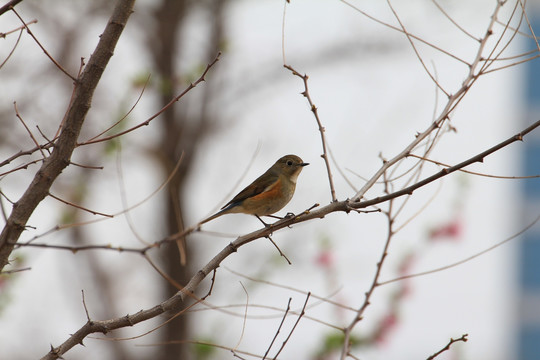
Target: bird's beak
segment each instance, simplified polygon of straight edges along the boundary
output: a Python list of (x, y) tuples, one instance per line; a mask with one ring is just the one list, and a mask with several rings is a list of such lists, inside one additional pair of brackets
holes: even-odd
[(301, 167), (303, 167), (309, 165), (309, 163), (303, 163), (299, 164)]

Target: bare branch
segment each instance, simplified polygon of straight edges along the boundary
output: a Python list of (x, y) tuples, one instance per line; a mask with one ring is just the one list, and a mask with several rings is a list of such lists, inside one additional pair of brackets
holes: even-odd
[[(528, 18), (527, 14), (525, 10), (525, 6), (522, 0), (518, 0), (519, 3), (521, 7), (523, 15), (524, 16), (529, 30), (531, 34), (531, 38), (535, 41), (537, 51), (540, 51), (540, 45), (538, 41), (538, 37), (537, 37), (531, 24)], [(520, 26), (516, 27), (519, 28), (519, 27)]]
[(242, 330), (238, 341), (236, 345), (233, 349), (232, 351), (235, 352), (236, 350), (240, 345), (244, 336), (245, 329), (247, 320), (247, 316), (249, 307), (249, 294), (247, 290), (240, 280), (240, 286), (241, 284), (243, 290), (246, 295), (246, 304), (245, 302), (243, 321)]
[[(19, 34), (16, 41), (11, 50), (2, 63), (0, 63), (0, 69), (4, 66), (14, 53), (22, 37), (23, 31), (21, 30), (19, 30)], [(0, 33), (0, 38), (5, 38), (6, 33)]]
[(97, 138), (98, 138), (109, 131), (115, 127), (127, 118), (135, 108), (137, 106), (141, 99), (150, 80), (150, 76), (149, 74), (142, 88), (140, 93), (135, 102), (126, 114), (112, 125), (93, 137), (87, 141), (91, 141)]
[[(387, 219), (387, 235), (381, 256), (376, 265), (376, 270), (371, 285), (365, 295), (365, 300), (356, 313), (353, 319), (350, 323), (344, 330), (344, 340), (340, 359), (345, 360), (350, 353), (351, 341), (351, 334), (356, 325), (363, 319), (364, 312), (370, 304), (370, 299), (379, 283), (379, 279), (383, 264), (388, 254), (389, 245), (394, 234), (392, 213), (393, 199), (389, 201), (388, 210), (384, 212)], [(386, 172), (383, 176), (385, 180), (385, 192), (389, 193), (390, 191), (388, 187), (389, 184), (386, 180)]]
[[(357, 7), (352, 4), (346, 0), (338, 0), (346, 5), (373, 21), (391, 29), (400, 32), (404, 32), (402, 28), (394, 26), (384, 22), (384, 21), (380, 20)], [(470, 67), (470, 64), (464, 60), (459, 58), (454, 54), (443, 49), (438, 47), (422, 38), (416, 35), (409, 33), (408, 36), (446, 55)]]
[(400, 18), (397, 13), (394, 9), (392, 5), (390, 0), (386, 0), (388, 5), (390, 8), (394, 16), (398, 22), (403, 32), (406, 36), (414, 52), (421, 64), (425, 71), (431, 79), (444, 94), (448, 97), (450, 97), (450, 95), (439, 83), (433, 75), (429, 70), (425, 64), (414, 43), (412, 40), (412, 38), (406, 29)]
[[(462, 169), (458, 171), (465, 173), (485, 177), (500, 179), (527, 179), (536, 178), (540, 177), (540, 175), (513, 176), (508, 176), (488, 174)], [(421, 156), (413, 154), (409, 154), (408, 156), (412, 157), (441, 166), (450, 167), (450, 165), (434, 160)]]
[(291, 305), (292, 298), (289, 297), (287, 307), (283, 315), (280, 323), (269, 346), (268, 347), (262, 359), (262, 360), (266, 359), (267, 356), (273, 345), (279, 334), (285, 320), (290, 310), (290, 303)]
[[(290, 286), (279, 284), (266, 280), (258, 279), (254, 278), (225, 267), (225, 269), (234, 274), (240, 277), (247, 279), (251, 281), (268, 285), (283, 289), (289, 290), (295, 292), (305, 295), (307, 295), (309, 291), (304, 291)], [(337, 302), (330, 299), (333, 295), (321, 297), (310, 292), (310, 296), (322, 302), (330, 304), (339, 308), (345, 310), (356, 312), (357, 309)], [(339, 292), (339, 289), (334, 292), (336, 293)]]
[[(54, 146), (52, 143), (48, 143), (48, 144), (35, 147), (29, 150), (23, 151), (22, 150), (13, 155), (1, 162), (0, 163), (0, 167), (6, 166), (16, 159), (22, 156), (30, 155), (42, 149), (47, 149)], [(4, 174), (0, 174), (0, 175), (4, 175), (5, 173)]]
[(97, 143), (109, 140), (123, 135), (133, 131), (141, 127), (149, 125), (150, 122), (159, 116), (168, 109), (176, 102), (178, 101), (194, 88), (200, 83), (205, 81), (205, 77), (211, 68), (219, 61), (222, 52), (219, 52), (211, 63), (208, 64), (200, 77), (196, 81), (192, 83), (181, 93), (175, 97), (167, 104), (160, 110), (145, 121), (137, 125), (119, 133), (109, 136), (101, 138), (93, 138), (84, 142), (77, 144), (79, 146)]
[(0, 8), (0, 16), (6, 12), (13, 9), (13, 7), (23, 1), (21, 0), (10, 0), (10, 1), (1, 7)]
[(427, 129), (422, 132), (417, 134), (414, 140), (399, 153), (384, 163), (381, 167), (366, 183), (355, 195), (351, 201), (359, 201), (371, 187), (375, 184), (385, 171), (405, 157), (415, 149), (417, 145), (429, 136), (434, 130), (439, 129), (448, 118), (457, 105), (470, 88), (477, 80), (478, 76), (475, 72), (482, 57), (484, 49), (489, 37), (493, 32), (492, 28), (494, 24), (497, 14), (502, 4), (498, 2), (490, 23), (486, 31), (486, 34), (480, 43), (474, 59), (469, 68), (469, 72), (459, 89), (454, 94), (449, 97), (446, 105), (437, 118)]
[(401, 276), (396, 278), (384, 281), (379, 283), (379, 285), (384, 285), (398, 281), (411, 278), (420, 277), (426, 275), (432, 274), (455, 267), (462, 264), (466, 263), (480, 256), (485, 254), (506, 243), (512, 240), (517, 238), (524, 233), (533, 226), (540, 220), (540, 214), (536, 219), (529, 224), (518, 232), (503, 240), (481, 251), (466, 258), (448, 265), (443, 266), (435, 269), (418, 273)]
[(0, 235), (0, 270), (5, 266), (16, 242), (25, 228), (27, 222), (33, 212), (42, 200), (48, 195), (50, 187), (65, 167), (69, 165), (70, 158), (76, 145), (77, 139), (89, 109), (94, 91), (112, 55), (119, 38), (132, 11), (134, 0), (119, 0), (94, 52), (80, 78), (76, 80), (74, 98), (68, 110), (65, 123), (61, 133), (50, 156), (46, 159), (23, 195), (13, 206), (13, 209)]
[(0, 272), (0, 275), (6, 275), (13, 274), (19, 272), (27, 271), (33, 269), (30, 267), (26, 267), (17, 269), (9, 270), (4, 270)]
[(308, 86), (308, 75), (302, 75), (291, 66), (284, 63), (284, 67), (292, 72), (292, 74), (299, 77), (303, 80), (304, 86), (304, 90), (301, 94), (307, 99), (310, 106), (311, 110), (314, 115), (317, 122), (318, 127), (320, 134), (322, 145), (323, 153), (321, 156), (324, 160), (327, 171), (332, 201), (333, 202), (337, 201), (334, 184), (327, 151), (325, 132), (325, 128), (323, 127), (318, 114), (318, 109), (314, 104), (309, 93)]
[[(19, 40), (22, 33), (21, 29), (22, 30), (24, 30), (27, 25), (35, 24), (38, 22), (37, 19), (33, 19), (33, 20), (26, 22), (25, 24), (8, 31), (4, 33), (0, 33), (0, 38), (6, 38), (6, 36), (11, 34), (15, 32), (19, 32)], [(19, 41), (18, 39), (17, 42)]]
[(11, 9), (20, 20), (28, 33), (34, 40), (36, 43), (50, 60), (51, 60), (56, 67), (72, 80), (75, 82), (78, 80), (73, 76), (56, 61), (39, 41), (27, 25), (27, 24), (13, 7)]
[(77, 246), (61, 245), (40, 243), (28, 242), (18, 242), (13, 244), (16, 248), (25, 247), (30, 247), (50, 249), (63, 250), (69, 251), (75, 254), (76, 253), (81, 251), (92, 250), (110, 250), (115, 251), (121, 253), (125, 252), (132, 253), (136, 253), (144, 255), (149, 248), (131, 248), (116, 246), (110, 244), (94, 245), (87, 245)]
[(480, 40), (466, 30), (455, 21), (442, 7), (437, 1), (438, 0), (432, 0), (432, 1), (442, 14), (453, 24), (461, 31), (470, 38), (479, 42)]
[(280, 256), (284, 257), (286, 261), (287, 261), (289, 265), (292, 265), (292, 263), (288, 258), (281, 250), (271, 237), (269, 234), (267, 237), (270, 241), (276, 248), (278, 251), (280, 255)]
[(88, 322), (92, 321), (91, 320), (86, 303), (85, 298), (84, 290), (81, 290), (82, 297), (82, 301), (85, 312), (87, 319)]
[(81, 206), (60, 198), (54, 195), (49, 192), (49, 196), (65, 204), (76, 208), (90, 213), (94, 215), (100, 215), (105, 217), (112, 218), (115, 216), (113, 215), (95, 211)]
[(286, 345), (293, 333), (302, 317), (304, 316), (306, 307), (310, 297), (310, 293), (308, 293), (302, 309), (295, 323), (291, 329), (287, 337), (283, 342), (280, 348), (272, 360), (276, 360), (279, 355)]
[(23, 169), (27, 169), (30, 165), (41, 162), (44, 160), (42, 159), (38, 159), (34, 160), (19, 166), (10, 170), (0, 173), (0, 176), (8, 175), (9, 174)]
[(455, 339), (451, 338), (447, 345), (443, 348), (434, 354), (428, 357), (427, 360), (432, 360), (444, 352), (450, 349), (451, 345), (459, 341), (466, 342), (468, 341), (468, 334), (464, 334), (459, 338)]
[(21, 122), (27, 132), (34, 143), (41, 153), (44, 160), (46, 157), (46, 156), (43, 150), (44, 149), (41, 149), (36, 139), (28, 127), (20, 114), (18, 110), (17, 104), (18, 103), (14, 102), (14, 108), (16, 116)]
[[(521, 132), (477, 155), (470, 158), (456, 165), (443, 169), (439, 172), (427, 178), (401, 190), (385, 196), (378, 197), (374, 199), (361, 202), (362, 207), (370, 206), (376, 204), (389, 200), (393, 198), (412, 194), (413, 191), (444, 176), (459, 170), (467, 166), (477, 162), (483, 162), (484, 158), (516, 141), (522, 141), (524, 136), (540, 126), (540, 120), (539, 120)], [(354, 204), (353, 207), (357, 208)]]

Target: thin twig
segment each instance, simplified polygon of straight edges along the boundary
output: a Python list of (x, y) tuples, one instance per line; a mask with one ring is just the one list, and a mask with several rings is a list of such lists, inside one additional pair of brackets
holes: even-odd
[(281, 40), (282, 52), (282, 58), (283, 64), (286, 64), (287, 63), (286, 59), (285, 46), (285, 26), (286, 12), (287, 8), (288, 0), (283, 2), (285, 3), (284, 4), (282, 20), (282, 32), (281, 36), (282, 36)]
[(281, 250), (278, 246), (273, 240), (269, 234), (267, 237), (270, 241), (275, 247), (278, 251), (280, 255), (280, 256), (284, 257), (286, 261), (287, 261), (289, 265), (292, 265), (292, 263), (288, 258)]
[(54, 146), (53, 145), (52, 143), (47, 143), (49, 144), (42, 145), (32, 148), (33, 149), (23, 151), (21, 150), (15, 154), (6, 159), (1, 162), (0, 163), (0, 167), (2, 167), (9, 164), (13, 161), (22, 156), (32, 155), (32, 154), (41, 149), (47, 149)]
[(308, 88), (308, 75), (302, 75), (291, 66), (284, 63), (284, 67), (292, 72), (292, 74), (299, 77), (303, 80), (304, 86), (304, 90), (301, 94), (307, 99), (311, 109), (312, 113), (313, 113), (317, 123), (321, 139), (323, 153), (321, 156), (324, 160), (326, 166), (329, 183), (331, 193), (332, 203), (337, 201), (333, 179), (329, 161), (328, 156), (325, 133), (325, 129), (322, 125), (321, 121), (318, 114), (318, 109), (314, 104), (311, 98)]
[(233, 348), (233, 352), (237, 350), (237, 349), (240, 345), (244, 336), (245, 329), (246, 327), (247, 317), (249, 306), (249, 294), (247, 290), (241, 281), (240, 280), (240, 284), (246, 296), (246, 304), (245, 302), (243, 321), (241, 334), (239, 339), (235, 347)]
[[(123, 338), (95, 338), (95, 339), (111, 341), (122, 341), (131, 340), (143, 337), (163, 327), (178, 317), (190, 311), (194, 307), (202, 302), (204, 305), (204, 299), (210, 296), (214, 285), (217, 270), (214, 270), (209, 290), (206, 295), (201, 298), (199, 298), (192, 294), (192, 298), (196, 301), (178, 312), (164, 322), (148, 331), (145, 332), (139, 335)], [(143, 254), (148, 262), (165, 278), (170, 278), (162, 272), (145, 254)], [(181, 288), (181, 285), (179, 285), (172, 279), (172, 283), (176, 288)], [(130, 315), (128, 315), (124, 317), (131, 321)], [(131, 324), (132, 327), (135, 324)]]
[(403, 229), (406, 226), (413, 220), (419, 216), (435, 199), (439, 193), (442, 188), (443, 182), (444, 181), (440, 181), (438, 184), (438, 188), (437, 189), (429, 199), (413, 214), (410, 216), (398, 226), (394, 230), (396, 233)]
[(214, 208), (214, 209), (207, 214), (204, 218), (208, 218), (213, 214), (218, 211), (219, 208), (226, 202), (233, 197), (236, 189), (238, 188), (252, 166), (260, 150), (260, 143), (258, 143), (250, 159), (247, 163), (241, 175), (237, 179), (236, 183), (232, 186), (230, 191), (226, 194), (223, 197), (219, 202)]
[[(523, 16), (524, 16), (529, 30), (531, 34), (531, 37), (534, 41), (535, 42), (537, 51), (540, 51), (540, 45), (538, 39), (538, 38), (535, 34), (534, 30), (528, 18), (527, 14), (525, 10), (525, 6), (521, 0), (518, 0), (520, 5), (522, 9)], [(519, 27), (518, 25), (517, 29)]]
[(30, 267), (26, 267), (22, 268), (9, 270), (4, 270), (0, 272), (0, 275), (7, 275), (16, 273), (31, 270), (32, 268)]
[[(122, 207), (127, 210), (128, 206), (126, 190), (126, 187), (122, 165), (122, 148), (121, 143), (118, 147), (116, 159), (116, 165), (118, 177), (118, 181), (120, 189), (120, 196)], [(123, 214), (126, 221), (131, 232), (136, 238), (140, 242), (145, 245), (149, 245), (149, 242), (143, 239), (143, 237), (139, 234), (131, 217), (130, 211), (127, 211)]]
[[(304, 291), (294, 287), (276, 283), (272, 282), (268, 280), (264, 280), (251, 277), (242, 273), (238, 272), (226, 267), (223, 267), (228, 271), (235, 275), (239, 276), (251, 281), (272, 286), (290, 291), (296, 292), (304, 295), (308, 295), (308, 291)], [(335, 306), (345, 310), (356, 312), (357, 309), (337, 302), (329, 299), (329, 296), (323, 296), (314, 295), (313, 293), (309, 292), (311, 294), (310, 296), (318, 300)]]
[[(488, 174), (462, 169), (458, 171), (465, 173), (478, 176), (485, 177), (500, 179), (524, 179), (539, 178), (540, 174), (538, 175), (516, 176), (507, 176)], [(408, 156), (412, 157), (441, 166), (446, 167), (450, 167), (450, 165), (434, 160), (421, 156), (413, 154), (409, 154)]]
[(85, 301), (85, 297), (84, 290), (81, 290), (82, 297), (82, 301), (85, 312), (87, 319), (88, 322), (92, 321), (91, 320), (87, 306)]
[[(523, 141), (524, 136), (540, 126), (540, 120), (525, 129), (521, 132), (478, 154), (456, 165), (443, 169), (437, 173), (401, 190), (394, 192), (385, 196), (378, 197), (374, 199), (361, 202), (362, 206), (361, 207), (365, 207), (380, 203), (398, 197), (412, 194), (413, 191), (449, 174), (459, 170), (476, 162), (483, 162), (485, 157), (486, 157), (516, 141)], [(359, 209), (361, 206), (352, 206)]]
[(537, 55), (515, 62), (501, 66), (483, 71), (483, 75), (498, 71), (508, 68), (512, 67), (525, 63), (530, 62), (540, 57), (540, 54), (537, 54)]
[(481, 41), (473, 61), (470, 65), (469, 71), (461, 86), (453, 95), (449, 97), (444, 109), (440, 113), (437, 119), (430, 124), (423, 132), (417, 134), (414, 140), (408, 145), (398, 154), (393, 157), (386, 162), (381, 167), (364, 185), (354, 196), (351, 201), (359, 201), (372, 186), (377, 182), (384, 172), (409, 154), (425, 139), (435, 130), (439, 129), (448, 118), (451, 113), (460, 102), (473, 84), (475, 83), (479, 76), (475, 72), (482, 58), (483, 51), (488, 39), (492, 33), (492, 28), (494, 24), (494, 19), (499, 10), (500, 3), (495, 10), (490, 23), (486, 31), (486, 35)]
[(426, 275), (432, 274), (455, 267), (462, 264), (466, 263), (480, 256), (485, 254), (506, 243), (512, 240), (517, 238), (524, 233), (533, 226), (540, 220), (540, 214), (536, 219), (529, 224), (518, 232), (495, 244), (481, 251), (461, 260), (441, 267), (426, 271), (402, 276), (388, 280), (380, 282), (379, 285), (384, 285), (406, 279), (420, 277)]
[(96, 139), (95, 138), (76, 144), (79, 146), (93, 144), (110, 140), (117, 137), (124, 135), (144, 126), (147, 126), (153, 120), (158, 117), (183, 97), (200, 83), (206, 81), (205, 77), (211, 68), (219, 61), (222, 52), (218, 52), (218, 53), (212, 62), (208, 64), (200, 77), (196, 81), (192, 83), (181, 93), (173, 98), (169, 103), (164, 106), (157, 112), (149, 118), (143, 122), (126, 130), (113, 135)]
[(40, 158), (29, 162), (12, 169), (11, 170), (0, 173), (0, 177), (4, 176), (9, 174), (23, 169), (27, 169), (30, 165), (41, 162), (44, 160)]
[[(4, 60), (0, 64), (0, 69), (6, 64), (14, 53), (17, 47), (20, 42), (24, 30), (19, 30), (19, 34), (15, 42), (15, 43), (9, 53)], [(6, 33), (0, 33), (0, 38), (5, 38)]]
[(14, 108), (16, 116), (21, 122), (24, 127), (34, 143), (41, 153), (44, 160), (45, 158), (46, 160), (46, 156), (43, 150), (40, 146), (36, 139), (28, 127), (20, 114), (18, 110), (17, 104), (18, 103), (14, 102)]
[[(20, 32), (25, 29), (25, 25), (27, 26), (28, 25), (35, 24), (38, 22), (37, 19), (33, 19), (33, 20), (26, 22), (25, 24), (8, 31), (4, 33), (0, 33), (0, 38), (6, 38), (6, 36), (11, 34), (15, 32)], [(20, 33), (19, 36), (20, 38)]]
[(141, 252), (147, 262), (157, 271), (160, 276), (161, 276), (171, 285), (177, 289), (179, 291), (183, 289), (183, 286), (181, 285), (174, 279), (170, 276), (152, 261), (151, 259), (146, 252)]
[(470, 38), (479, 42), (480, 40), (466, 30), (455, 21), (442, 7), (436, 0), (432, 0), (432, 1), (442, 14), (454, 25), (461, 31), (466, 35), (470, 37)]
[(305, 310), (310, 297), (310, 293), (308, 293), (302, 309), (295, 323), (291, 329), (291, 330), (286, 338), (283, 342), (280, 348), (272, 360), (276, 360), (279, 355), (282, 351), (291, 337), (298, 324), (301, 319), (305, 314)]
[(58, 63), (49, 53), (45, 48), (39, 41), (27, 25), (27, 24), (13, 7), (11, 9), (20, 20), (24, 26), (29, 35), (33, 38), (36, 43), (50, 60), (52, 61), (55, 66), (67, 76), (75, 82), (78, 80), (73, 76)]
[[(176, 314), (157, 326), (141, 334), (129, 337), (109, 337), (105, 338), (97, 337), (89, 337), (97, 340), (108, 341), (127, 341), (136, 339), (141, 338), (154, 332), (158, 330), (174, 320), (175, 319), (189, 311), (192, 307), (196, 306), (199, 302), (195, 302), (188, 306), (177, 313)], [(132, 319), (133, 315), (127, 315), (122, 318), (129, 322), (133, 327)], [(175, 343), (173, 342), (167, 342), (170, 343)]]
[[(229, 308), (237, 308), (239, 307), (244, 308), (244, 304), (232, 304), (224, 305), (220, 306), (211, 304), (209, 302), (205, 301), (200, 303), (207, 307), (203, 309), (196, 309), (192, 310), (193, 312), (212, 311), (216, 311), (232, 316), (240, 318), (244, 318), (244, 314), (224, 309)], [(257, 320), (266, 319), (274, 319), (282, 317), (283, 309), (276, 307), (269, 306), (265, 305), (255, 304), (251, 304), (250, 307), (253, 308), (257, 308), (271, 310), (278, 312), (280, 314), (262, 315), (249, 315), (247, 319), (259, 319)], [(342, 327), (323, 321), (318, 318), (307, 316), (309, 315), (304, 315), (304, 318), (320, 324), (333, 330), (342, 331)], [(290, 310), (288, 314), (299, 315), (300, 313), (300, 309), (298, 310)], [(324, 302), (325, 301), (319, 301), (318, 303), (310, 305), (305, 309), (314, 307)]]
[(289, 297), (287, 307), (283, 315), (280, 323), (275, 333), (273, 338), (266, 351), (263, 357), (262, 356), (262, 360), (265, 360), (274, 343), (278, 336), (280, 332), (286, 318), (290, 310), (290, 306), (292, 299), (293, 298)]
[[(524, 12), (522, 12), (518, 23), (510, 38), (502, 47), (495, 56), (493, 56), (501, 44), (506, 33), (513, 30), (510, 27), (510, 23), (516, 12), (518, 8), (518, 2), (516, 2), (510, 17), (507, 21), (502, 32), (498, 38), (496, 42), (491, 51), (485, 60), (478, 73), (478, 75), (485, 74), (488, 69), (501, 57), (503, 53), (510, 45), (518, 34), (517, 28), (519, 28), (524, 18)], [(495, 13), (492, 19), (494, 18), (496, 23), (497, 12)]]
[(70, 161), (70, 165), (71, 165), (82, 168), (86, 169), (97, 170), (103, 170), (104, 168), (104, 166), (100, 166), (86, 165), (76, 163), (72, 161)]
[[(363, 315), (366, 309), (370, 304), (370, 300), (377, 286), (379, 286), (379, 279), (384, 262), (388, 254), (389, 246), (394, 234), (394, 230), (393, 227), (394, 221), (392, 213), (393, 204), (393, 200), (390, 200), (388, 204), (388, 210), (384, 212), (387, 219), (387, 236), (382, 253), (376, 265), (376, 270), (371, 284), (367, 292), (366, 291), (364, 301), (356, 313), (355, 316), (348, 326), (344, 330), (344, 340), (340, 360), (345, 360), (348, 355), (349, 355), (351, 346), (351, 334), (356, 325), (363, 319)], [(386, 178), (386, 173), (383, 174), (385, 188), (385, 192), (390, 193), (389, 184)]]
[[(183, 159), (183, 154), (182, 154), (168, 178), (155, 190), (140, 201), (129, 207), (113, 214), (113, 217), (116, 217), (132, 210), (142, 205), (154, 196), (167, 185), (178, 170)], [(31, 238), (28, 243), (57, 231), (96, 223), (102, 221), (109, 219), (104, 217), (102, 218), (94, 219), (82, 222), (54, 226), (53, 228), (46, 231)], [(131, 249), (131, 251), (144, 252), (153, 247), (158, 247), (161, 243), (156, 243), (149, 245), (145, 248), (139, 249)], [(95, 249), (103, 249), (112, 246), (108, 245), (98, 245)], [(92, 247), (84, 246), (84, 250), (94, 249)], [(118, 248), (113, 248), (114, 250), (119, 249), (125, 249), (118, 246)], [(81, 250), (77, 248), (76, 251)]]
[(399, 16), (393, 7), (390, 0), (386, 0), (388, 5), (390, 8), (394, 16), (398, 22), (402, 30), (410, 44), (414, 52), (425, 71), (431, 79), (444, 94), (448, 97), (450, 97), (450, 95), (439, 83), (431, 73), (425, 64), (423, 59), (419, 53), (414, 43), (412, 38), (406, 29)]
[(108, 218), (112, 218), (115, 216), (111, 214), (108, 214), (92, 210), (65, 200), (58, 197), (49, 192), (49, 196), (65, 204), (76, 208), (90, 213), (94, 215), (100, 215)]
[(149, 82), (151, 75), (149, 74), (142, 88), (140, 93), (135, 102), (126, 114), (112, 125), (93, 137), (87, 141), (91, 141), (97, 138), (98, 138), (109, 131), (115, 127), (127, 118), (133, 111), (141, 100), (147, 86)]
[(351, 180), (346, 176), (343, 170), (342, 170), (333, 154), (332, 150), (330, 146), (328, 146), (328, 151), (333, 163), (334, 163), (335, 166), (339, 173), (349, 186), (355, 192), (359, 191), (358, 190)]
[(149, 249), (145, 248), (132, 248), (126, 247), (114, 246), (110, 244), (96, 245), (87, 245), (77, 246), (61, 245), (40, 243), (28, 242), (18, 242), (16, 243), (12, 243), (16, 248), (27, 247), (32, 247), (49, 249), (64, 250), (69, 251), (75, 254), (76, 253), (81, 251), (92, 250), (109, 250), (116, 251), (121, 253), (125, 252), (143, 254)]
[[(403, 29), (385, 22), (371, 15), (357, 7), (352, 4), (346, 0), (338, 0), (371, 20), (386, 27), (399, 32), (403, 32)], [(458, 57), (450, 52), (438, 47), (435, 45), (427, 41), (419, 36), (409, 33), (408, 36), (450, 57), (470, 67), (470, 64), (464, 60)]]
[(211, 284), (208, 291), (207, 295), (202, 298), (202, 300), (203, 300), (210, 296), (212, 293), (214, 287), (217, 271), (217, 269), (214, 269), (213, 274), (211, 280)]
[(455, 339), (451, 338), (447, 345), (443, 348), (434, 354), (428, 357), (427, 360), (432, 360), (436, 358), (437, 356), (450, 349), (451, 345), (459, 341), (466, 342), (468, 341), (468, 334), (464, 334), (459, 338)]

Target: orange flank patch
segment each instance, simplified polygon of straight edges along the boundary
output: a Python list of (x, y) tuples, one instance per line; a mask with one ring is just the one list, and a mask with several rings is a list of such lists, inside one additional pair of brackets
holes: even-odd
[(287, 201), (284, 196), (282, 183), (279, 179), (276, 183), (268, 187), (261, 193), (248, 198), (243, 201), (241, 205), (242, 209), (242, 212), (250, 214), (256, 214), (260, 216), (271, 214), (277, 211), (283, 207)]
[(256, 202), (261, 201), (271, 201), (282, 196), (283, 196), (281, 183), (281, 179), (279, 177), (278, 180), (273, 184), (266, 189), (261, 193), (250, 198), (249, 200)]
[(290, 199), (290, 196), (284, 192), (284, 186), (281, 179), (269, 186), (261, 193), (248, 198), (243, 201), (239, 207), (238, 212), (241, 212), (249, 214), (255, 214), (259, 216), (262, 216), (275, 213), (284, 207)]

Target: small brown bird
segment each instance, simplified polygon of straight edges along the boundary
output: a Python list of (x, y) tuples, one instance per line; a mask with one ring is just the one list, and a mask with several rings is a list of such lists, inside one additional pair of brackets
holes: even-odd
[(280, 210), (292, 199), (296, 185), (296, 181), (303, 167), (310, 164), (304, 163), (301, 158), (295, 155), (286, 155), (281, 158), (263, 174), (238, 194), (215, 214), (203, 220), (198, 224), (203, 224), (225, 214), (236, 213), (241, 213), (255, 215), (263, 224), (268, 225), (259, 217), (273, 214)]

